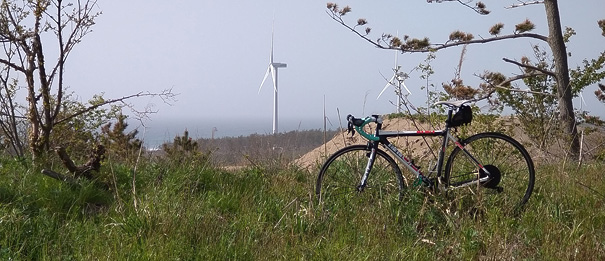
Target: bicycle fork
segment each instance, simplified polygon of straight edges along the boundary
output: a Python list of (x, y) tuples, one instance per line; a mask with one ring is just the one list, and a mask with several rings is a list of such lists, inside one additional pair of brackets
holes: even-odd
[(365, 168), (364, 173), (362, 176), (360, 183), (357, 187), (358, 192), (363, 192), (367, 184), (367, 180), (369, 176), (369, 174), (373, 166), (376, 157), (377, 151), (377, 150), (376, 146), (372, 144), (367, 146), (371, 146), (371, 150), (370, 151), (367, 156), (368, 156), (368, 161)]

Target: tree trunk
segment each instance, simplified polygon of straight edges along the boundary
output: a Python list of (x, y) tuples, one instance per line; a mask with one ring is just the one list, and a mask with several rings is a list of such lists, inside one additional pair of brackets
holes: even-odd
[(34, 38), (33, 50), (36, 54), (37, 62), (37, 66), (40, 89), (40, 93), (42, 101), (42, 109), (41, 107), (42, 116), (39, 118), (41, 130), (42, 132), (39, 141), (41, 147), (44, 152), (48, 151), (50, 148), (50, 135), (53, 128), (53, 118), (51, 114), (52, 110), (51, 100), (52, 96), (51, 91), (47, 77), (46, 71), (44, 54), (40, 36), (39, 34), (36, 34)]
[(29, 129), (28, 133), (29, 137), (29, 144), (34, 162), (42, 153), (41, 147), (39, 143), (40, 131), (40, 125), (38, 120), (37, 101), (35, 83), (34, 72), (35, 64), (34, 60), (35, 58), (33, 53), (28, 53), (27, 61), (28, 65), (28, 68), (25, 73), (28, 87), (28, 94), (27, 98), (28, 104), (28, 111), (27, 116), (29, 123)]
[(548, 42), (552, 52), (555, 65), (555, 72), (557, 84), (557, 93), (559, 101), (559, 105), (560, 119), (564, 130), (569, 136), (569, 147), (572, 155), (579, 155), (580, 146), (579, 145), (579, 138), (577, 134), (576, 122), (573, 107), (572, 98), (572, 93), (569, 74), (566, 48), (562, 32), (559, 12), (557, 0), (545, 0), (544, 2), (548, 24), (549, 31)]

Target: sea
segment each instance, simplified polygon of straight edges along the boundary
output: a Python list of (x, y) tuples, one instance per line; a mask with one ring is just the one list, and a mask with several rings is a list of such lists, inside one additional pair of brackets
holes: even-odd
[[(178, 119), (155, 119), (143, 123), (144, 125), (135, 126), (131, 123), (131, 127), (136, 128), (139, 132), (137, 137), (144, 141), (144, 146), (149, 149), (159, 148), (162, 144), (173, 141), (176, 136), (182, 136), (186, 130), (192, 139), (248, 136), (254, 134), (272, 134), (272, 119), (200, 119), (196, 120)], [(278, 133), (293, 131), (324, 129), (324, 123), (321, 118), (317, 119), (283, 119), (278, 122)], [(337, 129), (338, 127), (327, 123), (327, 130)]]

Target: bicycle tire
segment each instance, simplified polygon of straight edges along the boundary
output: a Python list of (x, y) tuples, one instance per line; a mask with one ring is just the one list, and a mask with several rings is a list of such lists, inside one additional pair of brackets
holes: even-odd
[(347, 204), (352, 200), (363, 201), (372, 204), (376, 203), (378, 204), (383, 203), (389, 200), (401, 200), (406, 186), (400, 169), (395, 160), (382, 150), (377, 149), (376, 157), (368, 178), (366, 187), (361, 192), (357, 189), (365, 170), (369, 158), (370, 148), (365, 145), (352, 145), (339, 150), (328, 158), (322, 167), (319, 173), (316, 184), (316, 192), (319, 202), (329, 202), (336, 205), (340, 203)]
[[(474, 135), (461, 142), (467, 150), (492, 174), (488, 175), (484, 171), (479, 169), (475, 163), (457, 146), (450, 155), (446, 165), (444, 176), (448, 193), (453, 195), (458, 207), (469, 207), (476, 209), (479, 200), (485, 203), (485, 207), (499, 206), (504, 212), (515, 213), (522, 208), (529, 199), (533, 190), (535, 179), (535, 172), (533, 162), (529, 154), (521, 144), (509, 136), (499, 133), (487, 132)], [(455, 187), (473, 180), (477, 182), (477, 178), (492, 175), (490, 179), (480, 184), (476, 182), (468, 186), (456, 188)]]

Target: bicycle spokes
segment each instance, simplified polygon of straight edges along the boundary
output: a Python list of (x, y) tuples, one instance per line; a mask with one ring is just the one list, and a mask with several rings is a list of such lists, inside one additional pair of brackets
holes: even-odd
[[(534, 178), (533, 163), (524, 148), (510, 137), (496, 133), (483, 133), (471, 137), (465, 141), (464, 151), (457, 147), (452, 153), (446, 167), (447, 185), (449, 185), (451, 193), (458, 202), (468, 201), (464, 205), (474, 205), (480, 202), (489, 203), (485, 206), (498, 206), (507, 211), (513, 211), (527, 202), (533, 188)], [(479, 165), (469, 158), (466, 151), (474, 156)]]

